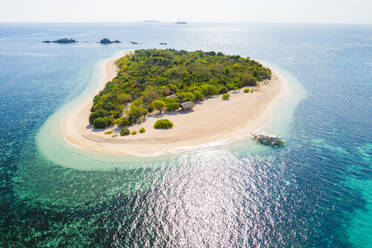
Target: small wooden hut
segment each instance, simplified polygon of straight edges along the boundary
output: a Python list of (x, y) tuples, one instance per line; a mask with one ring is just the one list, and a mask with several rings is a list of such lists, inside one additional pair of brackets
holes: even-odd
[(193, 108), (194, 104), (193, 102), (189, 101), (187, 102), (181, 103), (181, 106), (183, 110), (188, 110)]

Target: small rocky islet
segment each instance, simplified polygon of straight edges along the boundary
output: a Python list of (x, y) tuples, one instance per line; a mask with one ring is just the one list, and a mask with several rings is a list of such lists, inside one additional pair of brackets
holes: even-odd
[(115, 44), (120, 43), (122, 42), (118, 40), (111, 40), (107, 38), (104, 38), (102, 39), (98, 42), (96, 43), (105, 44), (110, 44), (117, 43)]
[(77, 41), (73, 39), (63, 38), (64, 39), (59, 39), (54, 41), (46, 40), (43, 41), (43, 43), (53, 43), (64, 44), (77, 43)]
[[(54, 40), (55, 41), (47, 40), (42, 41), (42, 43), (49, 43), (66, 44), (76, 43), (79, 42), (73, 39), (65, 38), (62, 39)], [(104, 38), (99, 41), (96, 43), (103, 44), (116, 44), (123, 43), (119, 40), (111, 40), (108, 38)], [(134, 45), (138, 45), (140, 43), (136, 41), (130, 41), (130, 44)], [(161, 42), (158, 44), (162, 45), (166, 45), (169, 43), (165, 42)]]
[(281, 138), (277, 136), (273, 135), (263, 134), (252, 134), (253, 138), (253, 139), (262, 144), (265, 145), (273, 147), (279, 147), (284, 145), (285, 143), (285, 141)]

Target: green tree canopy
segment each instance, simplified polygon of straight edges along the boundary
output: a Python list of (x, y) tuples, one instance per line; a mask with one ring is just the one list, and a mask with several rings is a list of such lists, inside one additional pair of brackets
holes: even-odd
[[(104, 118), (108, 125), (118, 123), (118, 119), (125, 117), (131, 124), (136, 122), (139, 118), (145, 117), (149, 111), (156, 109), (162, 112), (165, 108), (169, 111), (177, 110), (180, 103), (191, 101), (202, 101), (206, 97), (226, 93), (230, 90), (240, 89), (245, 86), (256, 86), (258, 81), (271, 79), (271, 70), (264, 67), (256, 61), (236, 55), (226, 55), (222, 53), (197, 51), (189, 52), (183, 50), (179, 51), (171, 49), (148, 49), (146, 50), (138, 50), (133, 54), (120, 58), (116, 63), (119, 69), (117, 76), (111, 81), (107, 83), (102, 91), (94, 97), (89, 120), (91, 124), (98, 118)], [(174, 100), (167, 100), (171, 94), (175, 96)], [(153, 102), (157, 103), (155, 108)]]
[(155, 100), (151, 102), (151, 104), (155, 110), (157, 110), (161, 113), (166, 107), (166, 105), (164, 101), (160, 100)]
[(177, 99), (173, 99), (167, 98), (165, 99), (166, 109), (169, 111), (175, 111), (179, 109), (180, 105), (179, 100)]

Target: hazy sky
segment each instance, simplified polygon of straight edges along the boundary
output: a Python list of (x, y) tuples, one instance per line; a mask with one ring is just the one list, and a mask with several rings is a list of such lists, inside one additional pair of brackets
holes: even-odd
[(181, 0), (66, 0), (0, 0), (0, 22), (126, 22), (139, 21), (151, 19), (169, 22), (184, 20), (192, 22), (331, 22), (354, 23), (372, 23), (372, 0)]

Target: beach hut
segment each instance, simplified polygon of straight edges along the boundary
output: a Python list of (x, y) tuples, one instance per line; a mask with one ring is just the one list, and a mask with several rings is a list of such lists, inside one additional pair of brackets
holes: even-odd
[(193, 102), (189, 101), (187, 102), (181, 103), (181, 106), (183, 110), (188, 110), (193, 108), (194, 104)]

